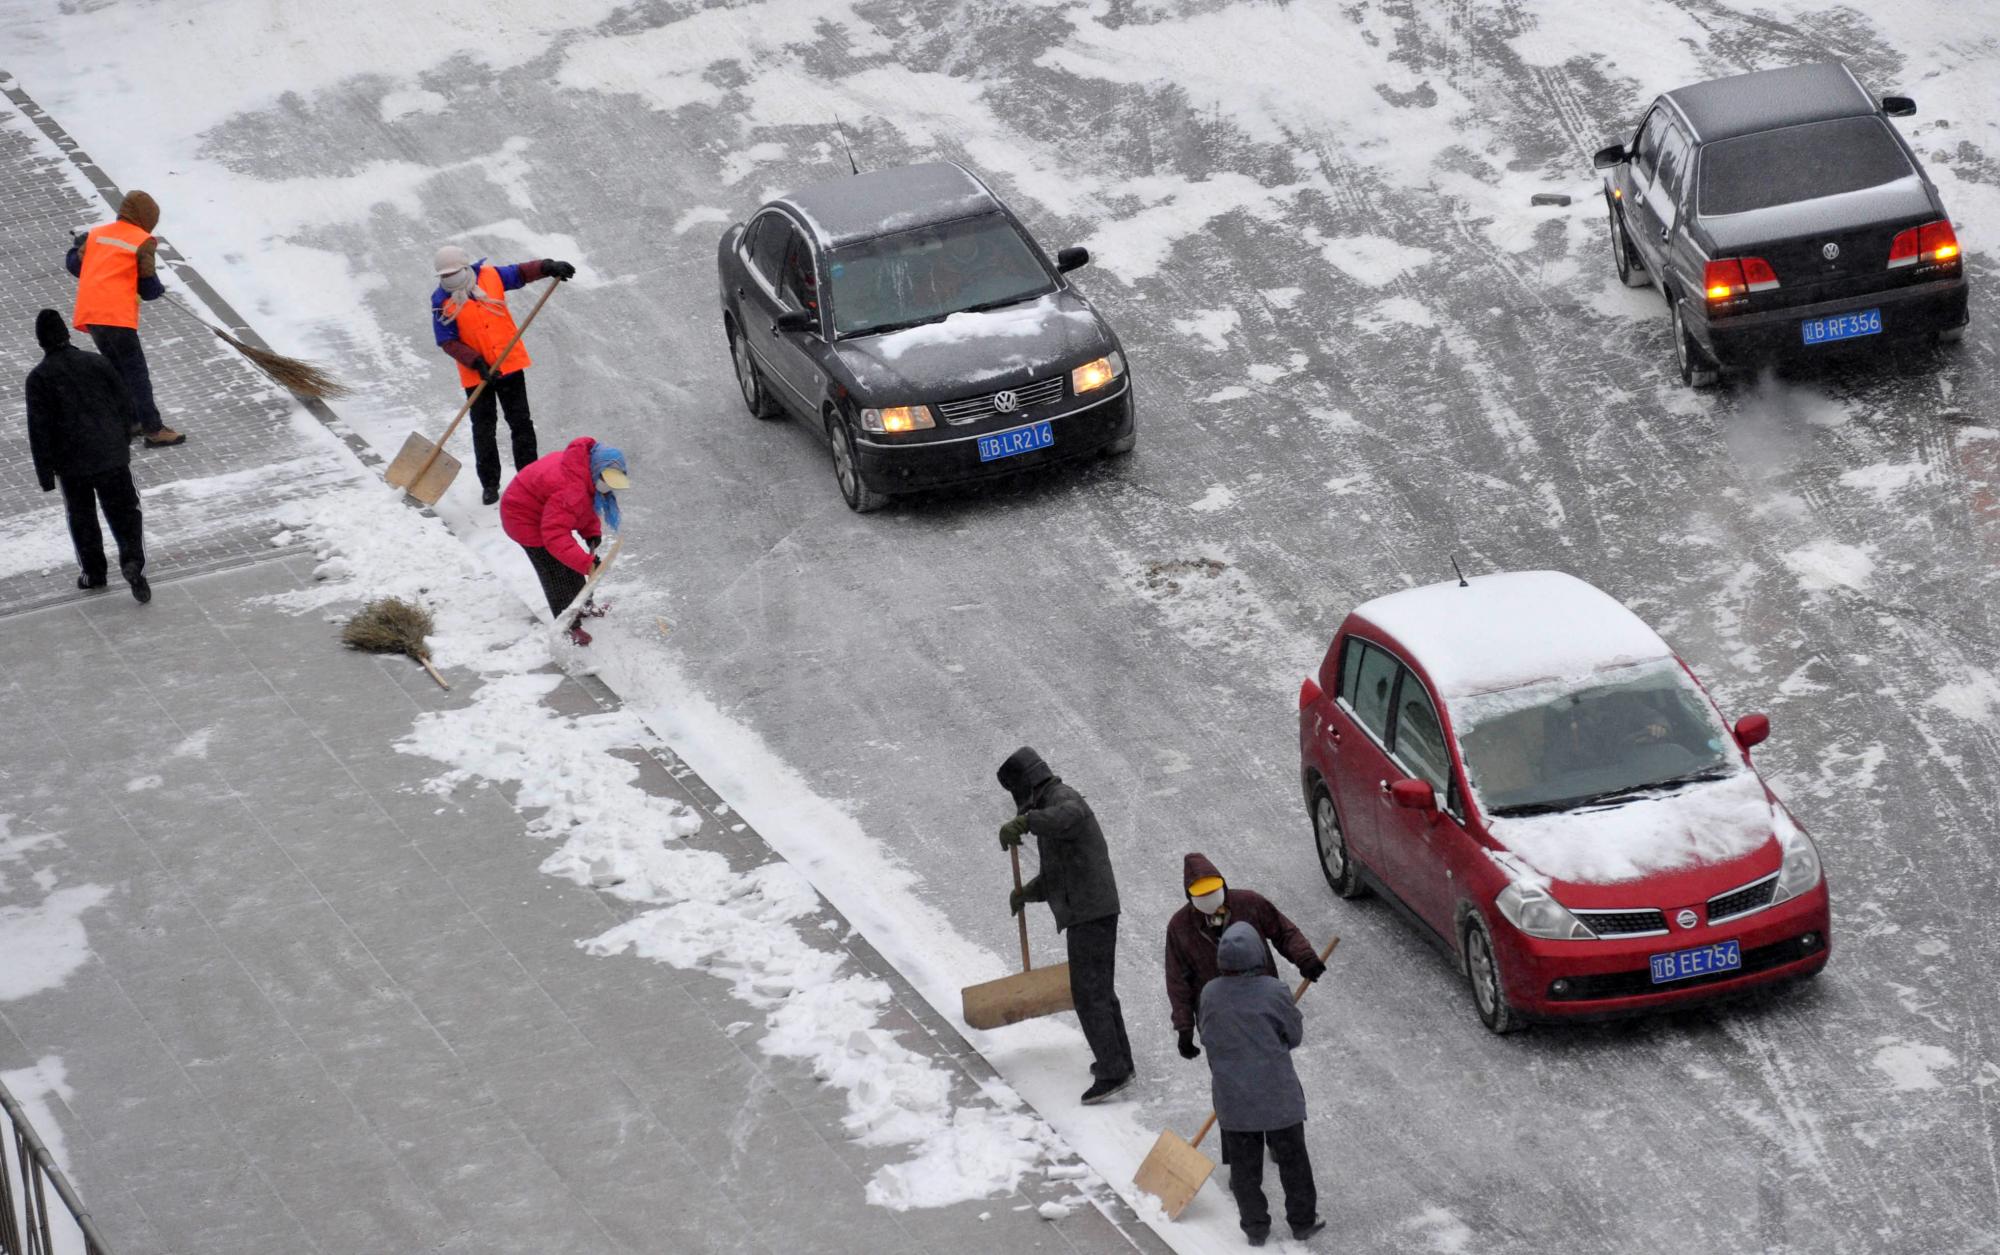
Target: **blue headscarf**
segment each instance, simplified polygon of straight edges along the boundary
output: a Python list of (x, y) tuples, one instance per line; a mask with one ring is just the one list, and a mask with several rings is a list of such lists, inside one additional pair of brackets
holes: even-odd
[[(590, 459), (590, 468), (593, 490), (605, 469), (614, 467), (629, 474), (625, 457), (620, 449), (601, 443), (595, 443), (592, 449)], [(616, 532), (620, 526), (620, 511), (615, 492), (594, 491), (594, 507), (597, 514), (607, 527)]]

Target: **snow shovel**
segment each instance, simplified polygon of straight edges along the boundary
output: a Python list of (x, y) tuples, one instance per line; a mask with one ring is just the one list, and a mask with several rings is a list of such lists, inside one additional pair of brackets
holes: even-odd
[[(990, 1029), (1074, 1009), (1068, 962), (1035, 970), (1030, 961), (1025, 906), (1018, 916), (1023, 972), (961, 989), (963, 1017), (970, 1028)], [(1022, 888), (1018, 846), (1010, 848), (1015, 889)]]
[(578, 622), (595, 589), (616, 558), (622, 546), (622, 535), (614, 531), (610, 546), (600, 555), (601, 559), (587, 578), (583, 586), (565, 609), (554, 617), (551, 632), (558, 642), (565, 631)]
[[(1216, 1120), (1216, 1113), (1211, 1111), (1190, 1144), (1170, 1129), (1164, 1129), (1132, 1179), (1138, 1188), (1157, 1197), (1169, 1220), (1177, 1220), (1214, 1171), (1216, 1165), (1197, 1149)], [(1340, 941), (1336, 935), (1318, 955), (1323, 965)], [(1295, 1005), (1312, 982), (1301, 980), (1292, 998)]]
[[(435, 445), (413, 431), (385, 472), (385, 479), (390, 485), (403, 488), (408, 495), (426, 506), (434, 506), (454, 480), (462, 464), (445, 450), (445, 446), (466, 414), (488, 386), (484, 379), (469, 395)], [(496, 363), (506, 359), (562, 281), (556, 279), (543, 293), (513, 337), (497, 356)]]

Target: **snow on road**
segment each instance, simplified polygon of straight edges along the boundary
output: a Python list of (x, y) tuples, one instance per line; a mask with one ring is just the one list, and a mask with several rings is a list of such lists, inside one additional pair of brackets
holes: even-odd
[[(935, 1001), (1001, 968), (1010, 942), (993, 765), (1026, 740), (1093, 799), (1112, 838), (1125, 901), (1121, 989), (1142, 1072), (1139, 1102), (1084, 1113), (1074, 1030), (1026, 1025), (981, 1041), (1005, 1077), (1115, 1184), (1162, 1126), (1192, 1128), (1205, 1106), (1205, 1074), (1174, 1057), (1155, 957), (1184, 851), (1205, 849), (1234, 881), (1269, 891), (1313, 934), (1345, 937), (1301, 1051), (1316, 1163), (1342, 1250), (1991, 1250), (2000, 1227), (2000, 1019), (1988, 909), (2000, 659), (1991, 612), (2000, 539), (1995, 339), (1980, 322), (1955, 351), (1843, 362), (1692, 395), (1671, 379), (1664, 307), (1616, 284), (1587, 159), (1663, 88), (1730, 71), (1840, 56), (1874, 89), (1915, 94), (1921, 112), (1902, 123), (1950, 206), (1982, 292), (2000, 211), (2000, 135), (1990, 108), (2000, 17), (1979, 5), (1559, 1), (1327, 5), (1230, 0), (609, 5), (498, 0), (483, 7), (178, 5), (172, 25), (130, 0), (60, 10), (0, 0), (11, 70), (117, 178), (161, 196), (165, 231), (283, 348), (324, 358), (364, 386), (342, 415), (384, 450), (442, 423), (458, 397), (422, 319), (430, 251), (449, 237), (508, 258), (559, 255), (589, 268), (531, 333), (543, 444), (596, 433), (633, 455), (625, 583), (603, 665), (639, 710)], [(1475, 1025), (1460, 977), (1377, 903), (1335, 903), (1320, 887), (1297, 788), (1291, 694), (1343, 612), (1371, 596), (1444, 578), (1453, 553), (1470, 570), (1566, 568), (1626, 600), (1696, 666), (1729, 716), (1767, 709), (1777, 731), (1758, 759), (1823, 846), (1834, 892), (1836, 957), (1815, 986), (1748, 1005), (1493, 1041)], [(1141, 445), (1131, 460), (849, 516), (809, 435), (741, 414), (714, 309), (714, 232), (764, 196), (844, 171), (836, 114), (864, 167), (952, 155), (986, 174), (1049, 246), (1086, 243), (1098, 260), (1078, 277), (1124, 336), (1141, 402)], [(516, 583), (528, 574), (462, 484), (441, 511)], [(1233, 1243), (1227, 1199), (1211, 1190), (1169, 1236), (1189, 1251)], [(1527, 205), (1544, 187), (1577, 197), (1566, 210)]]

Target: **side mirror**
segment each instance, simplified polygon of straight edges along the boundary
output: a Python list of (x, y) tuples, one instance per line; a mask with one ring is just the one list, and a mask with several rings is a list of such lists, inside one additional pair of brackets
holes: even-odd
[(1434, 788), (1428, 781), (1417, 779), (1403, 779), (1395, 782), (1389, 787), (1393, 803), (1400, 808), (1429, 812), (1438, 809)]
[(1767, 740), (1770, 733), (1770, 724), (1767, 716), (1760, 713), (1752, 713), (1744, 716), (1738, 720), (1733, 729), (1736, 740), (1743, 749), (1747, 750)]
[(1300, 710), (1305, 710), (1322, 699), (1323, 693), (1317, 682), (1312, 677), (1308, 677), (1302, 681), (1298, 696), (1298, 706)]
[(1916, 112), (1916, 104), (1912, 98), (1904, 96), (1884, 96), (1881, 101), (1881, 107), (1884, 114), (1891, 117), (1902, 117), (1913, 116)]
[(1613, 144), (1597, 151), (1593, 157), (1593, 167), (1599, 169), (1604, 169), (1623, 164), (1627, 159), (1627, 153), (1623, 144)]
[(778, 315), (773, 324), (774, 330), (782, 333), (818, 331), (818, 317), (809, 311), (799, 310), (786, 310)]
[(1060, 249), (1057, 255), (1057, 270), (1063, 274), (1087, 266), (1091, 259), (1089, 251), (1082, 246), (1070, 246)]

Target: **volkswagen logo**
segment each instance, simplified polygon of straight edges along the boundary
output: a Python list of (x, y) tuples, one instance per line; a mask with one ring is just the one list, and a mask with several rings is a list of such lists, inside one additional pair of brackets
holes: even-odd
[(1699, 921), (1697, 914), (1692, 908), (1686, 908), (1679, 911), (1676, 917), (1676, 922), (1682, 929), (1687, 930), (1695, 928)]
[(993, 395), (992, 400), (993, 407), (997, 412), (1006, 413), (1014, 411), (1018, 405), (1018, 398), (1015, 392), (1011, 390), (1003, 390)]
[(1840, 246), (1834, 242), (1829, 242), (1823, 245), (1821, 252), (1824, 259), (1828, 261), (1834, 261), (1840, 256)]

